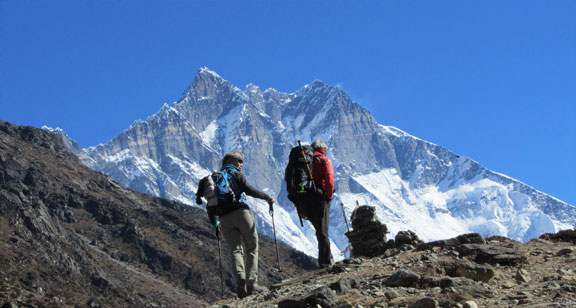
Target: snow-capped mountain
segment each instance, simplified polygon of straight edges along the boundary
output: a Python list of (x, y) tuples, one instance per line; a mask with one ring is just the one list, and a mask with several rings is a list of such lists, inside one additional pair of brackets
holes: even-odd
[[(279, 206), (275, 212), (277, 238), (315, 257), (317, 251), (313, 229), (308, 222), (302, 230), (292, 204), (287, 200), (283, 176), (290, 148), (299, 140), (307, 142), (320, 138), (328, 142), (337, 177), (337, 193), (332, 203), (330, 233), (336, 251), (343, 251), (347, 245), (341, 202), (349, 218), (357, 202), (376, 206), (379, 218), (395, 233), (400, 230), (410, 229), (426, 240), (448, 238), (466, 232), (478, 232), (484, 235), (497, 234), (520, 240), (527, 240), (545, 232), (552, 232), (576, 225), (576, 208), (509, 177), (486, 169), (473, 160), (455, 154), (439, 146), (410, 135), (396, 128), (379, 124), (369, 112), (353, 101), (342, 89), (315, 81), (292, 93), (283, 93), (273, 89), (261, 90), (258, 86), (250, 84), (241, 90), (207, 68), (202, 68), (181, 99), (171, 104), (164, 104), (157, 113), (144, 120), (138, 121), (108, 143), (76, 151), (84, 163), (111, 176), (117, 181), (133, 189), (161, 197), (178, 200), (193, 205), (194, 195), (199, 179), (218, 168), (224, 152), (240, 149), (246, 156), (244, 171), (252, 184), (277, 198)], [(261, 233), (271, 234), (271, 219), (264, 201), (251, 199)]]

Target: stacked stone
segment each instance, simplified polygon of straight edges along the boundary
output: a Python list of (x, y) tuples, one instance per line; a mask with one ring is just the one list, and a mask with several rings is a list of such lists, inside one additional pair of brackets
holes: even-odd
[(383, 254), (387, 247), (386, 244), (386, 237), (387, 229), (386, 225), (379, 222), (376, 216), (375, 207), (364, 205), (366, 206), (361, 206), (354, 210), (351, 217), (353, 230), (346, 233), (352, 248), (353, 255), (356, 257), (362, 256), (371, 257), (377, 256)]

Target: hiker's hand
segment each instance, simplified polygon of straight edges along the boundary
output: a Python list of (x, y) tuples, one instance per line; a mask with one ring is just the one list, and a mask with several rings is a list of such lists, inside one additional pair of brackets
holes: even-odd
[(196, 199), (196, 204), (198, 205), (202, 205), (203, 201), (202, 201), (201, 197), (197, 196)]
[(214, 220), (211, 224), (217, 234), (219, 233), (220, 225), (220, 221), (216, 219), (217, 220)]

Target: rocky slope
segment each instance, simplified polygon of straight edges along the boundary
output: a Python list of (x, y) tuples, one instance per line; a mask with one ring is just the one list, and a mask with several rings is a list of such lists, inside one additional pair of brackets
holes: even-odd
[[(0, 121), (0, 307), (194, 307), (203, 306), (220, 297), (217, 241), (202, 210), (179, 203), (152, 197), (123, 188), (110, 178), (81, 164), (77, 157), (67, 151), (61, 137), (44, 130), (16, 126)], [(272, 266), (275, 262), (275, 252), (270, 240), (261, 237), (260, 276), (263, 284), (270, 284), (284, 277), (297, 275), (312, 265), (311, 259), (285, 246), (281, 246), (283, 273), (278, 273)], [(234, 285), (229, 254), (224, 252), (226, 296), (231, 296)]]
[[(341, 262), (328, 269), (293, 278), (271, 286), (269, 291), (240, 300), (219, 302), (212, 307), (277, 307), (281, 308), (322, 307), (356, 308), (367, 307), (407, 307), (412, 308), (461, 307), (574, 307), (576, 303), (576, 247), (576, 230), (567, 230), (554, 234), (544, 234), (542, 238), (523, 243), (500, 237), (483, 238), (477, 234), (465, 234), (452, 239), (421, 243), (413, 233), (408, 232), (382, 244), (387, 247), (378, 254), (370, 257), (363, 256)], [(362, 255), (370, 252), (354, 247)]]
[[(352, 100), (342, 89), (317, 80), (289, 94), (272, 89), (263, 90), (252, 84), (242, 90), (207, 68), (202, 68), (184, 95), (176, 102), (164, 105), (158, 113), (135, 123), (106, 144), (84, 149), (71, 146), (88, 166), (107, 174), (128, 188), (193, 205), (195, 189), (199, 179), (218, 167), (223, 152), (239, 149), (246, 154), (245, 172), (252, 183), (277, 198), (280, 206), (277, 224), (279, 239), (291, 246), (315, 256), (316, 248), (314, 232), (308, 223), (302, 231), (294, 208), (287, 199), (282, 178), (290, 149), (298, 139), (306, 142), (320, 137), (328, 143), (336, 171), (337, 191), (331, 211), (330, 236), (334, 244), (333, 251), (344, 250), (347, 244), (341, 202), (349, 216), (357, 201), (376, 206), (378, 215), (393, 233), (407, 229), (413, 230), (427, 240), (452, 237), (462, 233), (477, 232), (485, 236), (500, 235), (524, 242), (545, 232), (553, 232), (576, 225), (576, 208), (507, 176), (486, 169), (471, 159), (460, 156), (444, 148), (413, 136), (396, 128), (379, 124), (370, 113)], [(254, 202), (260, 229), (265, 234), (271, 234), (271, 223), (264, 203)]]

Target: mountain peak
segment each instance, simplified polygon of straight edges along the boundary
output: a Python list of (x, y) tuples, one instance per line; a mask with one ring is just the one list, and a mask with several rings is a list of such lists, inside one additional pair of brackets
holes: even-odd
[(311, 89), (320, 88), (333, 87), (321, 80), (315, 79), (310, 83), (304, 86), (304, 89)]
[(252, 83), (250, 83), (246, 85), (245, 89), (249, 92), (261, 92), (261, 91), (260, 87)]
[(338, 86), (332, 85), (321, 80), (316, 79), (311, 82), (307, 84), (301, 89), (298, 92), (303, 95), (309, 94), (316, 95), (323, 93), (328, 94), (339, 94), (340, 96), (344, 96), (349, 97), (342, 88)]
[(54, 135), (62, 144), (63, 146), (71, 152), (75, 154), (79, 154), (81, 152), (81, 148), (80, 147), (62, 128), (58, 127), (55, 128), (45, 125), (41, 127), (41, 130), (47, 131)]
[(295, 93), (300, 96), (312, 99), (317, 104), (321, 107), (327, 104), (334, 106), (338, 106), (341, 108), (349, 108), (355, 105), (352, 100), (348, 95), (341, 87), (332, 85), (320, 80), (315, 79), (310, 83), (305, 86)]
[(223, 78), (217, 73), (207, 67), (201, 67), (198, 72), (189, 88), (188, 88), (183, 96), (183, 100), (195, 100), (208, 98), (215, 97), (219, 90), (217, 89), (227, 89), (231, 91), (240, 91), (235, 87), (228, 81)]
[(198, 71), (197, 75), (210, 76), (214, 78), (223, 79), (219, 74), (214, 71), (210, 69), (206, 66), (202, 66)]
[(201, 67), (198, 71), (195, 77), (193, 82), (192, 87), (202, 84), (214, 84), (229, 83), (217, 73), (215, 71), (211, 70), (207, 67)]

